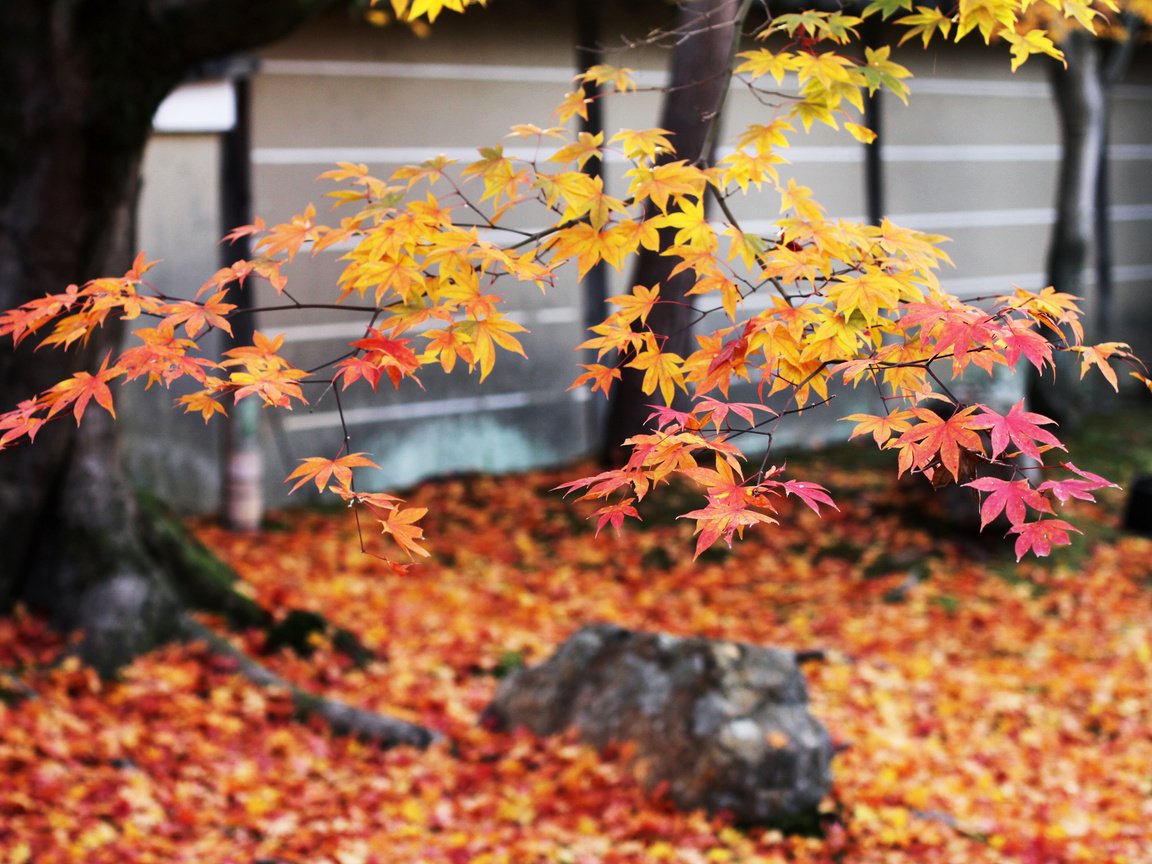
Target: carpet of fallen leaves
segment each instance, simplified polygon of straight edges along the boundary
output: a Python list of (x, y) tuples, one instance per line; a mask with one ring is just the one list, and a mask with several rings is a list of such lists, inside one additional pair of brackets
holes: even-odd
[[(311, 609), (356, 633), (377, 658), (360, 668), (321, 638), (311, 659), (264, 650), (262, 634), (234, 638), (279, 674), (302, 686), (438, 729), (453, 741), (422, 753), (405, 747), (386, 751), (292, 719), (285, 695), (256, 689), (236, 675), (234, 664), (196, 645), (172, 646), (140, 659), (115, 683), (103, 683), (73, 660), (52, 664), (63, 643), (26, 613), (0, 621), (0, 669), (9, 704), (0, 703), (0, 862), (336, 862), (995, 862), (1148, 862), (1152, 855), (1152, 542), (1115, 531), (1117, 497), (1096, 516), (1098, 531), (1062, 560), (1014, 565), (1008, 547), (980, 545), (925, 517), (926, 506), (877, 472), (826, 467), (818, 478), (837, 492), (840, 510), (820, 519), (798, 506), (785, 512), (782, 525), (691, 561), (691, 525), (671, 519), (683, 499), (647, 508), (645, 528), (594, 538), (582, 514), (548, 490), (572, 473), (450, 479), (415, 489), (412, 503), (431, 508), (432, 563), (399, 576), (362, 551), (348, 513), (284, 515), (274, 531), (244, 538), (200, 524), (200, 537), (235, 566), (254, 595), (272, 610)], [(539, 661), (580, 625), (596, 621), (825, 651), (827, 660), (806, 666), (813, 709), (842, 745), (822, 838), (735, 827), (720, 816), (677, 812), (630, 781), (623, 753), (598, 754), (568, 738), (547, 741), (479, 729), (477, 718), (509, 664)]]

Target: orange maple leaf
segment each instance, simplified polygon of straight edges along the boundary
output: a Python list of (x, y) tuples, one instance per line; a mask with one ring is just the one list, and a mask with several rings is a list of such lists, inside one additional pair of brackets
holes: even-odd
[(416, 524), (427, 512), (427, 508), (420, 507), (403, 509), (396, 507), (388, 516), (379, 518), (383, 533), (391, 535), (394, 541), (410, 556), (415, 555), (423, 557), (427, 557), (431, 554), (416, 542), (424, 537), (423, 529)]
[(107, 385), (108, 382), (124, 374), (124, 370), (118, 366), (109, 367), (110, 355), (108, 353), (96, 375), (83, 371), (51, 387), (44, 396), (45, 402), (50, 405), (48, 419), (71, 406), (78, 426), (89, 402), (93, 399), (114, 417), (116, 417), (111, 393)]
[(984, 450), (980, 435), (971, 426), (972, 415), (979, 406), (971, 406), (955, 413), (946, 419), (927, 409), (914, 407), (910, 412), (921, 421), (903, 433), (893, 444), (901, 450), (901, 472), (909, 467), (925, 469), (937, 459), (957, 482), (961, 476), (960, 463), (962, 450), (983, 455)]
[(289, 492), (293, 492), (312, 480), (319, 491), (323, 491), (330, 481), (334, 481), (340, 489), (350, 489), (352, 482), (352, 469), (356, 467), (380, 467), (362, 452), (349, 454), (332, 460), (321, 457), (309, 457), (301, 460), (301, 464), (284, 480), (289, 483), (292, 479), (300, 478)]
[(613, 380), (621, 379), (621, 371), (617, 368), (607, 367), (601, 364), (581, 364), (581, 368), (588, 370), (576, 378), (567, 389), (570, 391), (590, 382), (592, 383), (592, 392), (602, 391), (608, 399), (611, 385)]
[(609, 302), (622, 308), (611, 316), (626, 324), (638, 319), (645, 325), (647, 318), (659, 300), (660, 285), (655, 285), (651, 289), (639, 284), (632, 288), (632, 293), (610, 298)]

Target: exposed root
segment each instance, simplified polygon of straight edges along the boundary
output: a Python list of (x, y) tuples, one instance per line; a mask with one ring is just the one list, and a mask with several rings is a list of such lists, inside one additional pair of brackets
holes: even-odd
[(244, 676), (257, 686), (284, 690), (290, 693), (294, 708), (301, 717), (319, 717), (337, 734), (354, 736), (378, 743), (382, 746), (408, 745), (423, 749), (443, 738), (440, 734), (421, 726), (389, 716), (359, 709), (338, 700), (311, 694), (285, 680), (254, 660), (211, 629), (185, 615), (180, 622), (186, 638), (205, 641), (211, 650), (233, 659)]

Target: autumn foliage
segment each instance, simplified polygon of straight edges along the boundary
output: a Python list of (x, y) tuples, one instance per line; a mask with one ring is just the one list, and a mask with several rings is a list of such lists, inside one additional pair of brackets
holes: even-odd
[[(448, 480), (414, 489), (411, 504), (427, 508), (431, 558), (409, 574), (381, 573), (380, 562), (358, 550), (354, 529), (342, 514), (285, 516), (272, 535), (240, 537), (205, 524), (200, 536), (239, 570), (247, 590), (279, 618), (290, 609), (312, 609), (354, 632), (375, 657), (361, 668), (319, 636), (309, 659), (269, 648), (262, 632), (231, 639), (292, 683), (432, 727), (452, 739), (422, 754), (409, 748), (386, 750), (294, 721), (287, 693), (255, 690), (230, 661), (195, 645), (171, 646), (131, 664), (117, 682), (104, 682), (73, 660), (54, 667), (62, 642), (26, 614), (0, 623), (0, 688), (0, 711), (0, 862), (282, 862), (353, 864), (404, 862), (740, 862), (744, 864), (878, 864), (1140, 862), (1147, 860), (1152, 749), (1152, 599), (1147, 582), (1152, 541), (1112, 532), (1118, 493), (1108, 491), (1103, 514), (1074, 501), (1070, 506), (1095, 542), (1045, 562), (1012, 563), (1009, 549), (976, 563), (966, 543), (921, 520), (933, 499), (912, 506), (883, 473), (808, 462), (836, 493), (841, 508), (819, 518), (799, 502), (784, 502), (780, 526), (692, 560), (676, 552), (691, 540), (692, 526), (644, 503), (642, 529), (595, 538), (588, 503), (573, 508), (550, 492), (561, 474)], [(824, 651), (827, 659), (805, 665), (813, 709), (843, 748), (834, 762), (835, 791), (824, 805), (824, 837), (805, 838), (734, 826), (722, 816), (676, 812), (628, 777), (626, 749), (603, 756), (573, 741), (488, 732), (476, 724), (504, 669), (542, 660), (582, 622), (595, 621)]]
[[(961, 401), (949, 381), (1030, 363), (1040, 374), (1052, 369), (1054, 351), (1073, 351), (1117, 388), (1116, 361), (1127, 361), (1146, 384), (1142, 368), (1123, 344), (1084, 345), (1077, 299), (1049, 288), (962, 300), (941, 289), (937, 269), (950, 262), (938, 237), (891, 224), (865, 225), (829, 217), (807, 189), (778, 173), (797, 128), (822, 123), (870, 141), (872, 133), (856, 122), (865, 96), (884, 89), (906, 100), (908, 73), (883, 46), (849, 54), (863, 18), (880, 16), (906, 29), (902, 39), (962, 38), (971, 32), (1010, 43), (1016, 65), (1032, 53), (1061, 54), (1046, 32), (1022, 19), (1027, 2), (995, 0), (961, 4), (956, 13), (890, 0), (876, 0), (860, 13), (806, 11), (775, 16), (754, 35), (762, 46), (735, 52), (732, 73), (767, 102), (764, 121), (737, 132), (731, 150), (714, 165), (676, 149), (665, 129), (621, 130), (611, 135), (568, 132), (570, 121), (587, 113), (586, 83), (620, 95), (636, 89), (630, 69), (597, 65), (582, 75), (556, 111), (557, 126), (516, 125), (509, 136), (536, 144), (536, 159), (508, 157), (500, 144), (485, 148), (470, 165), (439, 157), (378, 179), (363, 165), (343, 164), (321, 176), (341, 186), (331, 194), (349, 214), (334, 225), (323, 224), (312, 206), (284, 224), (238, 227), (229, 238), (251, 237), (259, 257), (221, 269), (202, 285), (195, 301), (167, 298), (150, 289), (144, 256), (121, 278), (99, 278), (0, 313), (0, 334), (63, 349), (82, 342), (111, 317), (140, 323), (127, 350), (30, 398), (0, 416), (0, 447), (33, 440), (44, 423), (71, 413), (77, 423), (92, 403), (113, 412), (110, 383), (142, 379), (149, 385), (190, 378), (202, 388), (178, 401), (208, 420), (246, 397), (283, 410), (307, 404), (306, 387), (414, 386), (425, 365), (489, 376), (501, 352), (523, 353), (520, 325), (506, 317), (501, 291), (549, 287), (571, 267), (581, 277), (601, 261), (620, 270), (641, 250), (659, 250), (693, 278), (700, 322), (696, 350), (684, 357), (665, 349), (668, 335), (648, 328), (648, 314), (662, 299), (660, 285), (640, 285), (612, 300), (613, 309), (580, 347), (596, 353), (573, 384), (608, 393), (625, 366), (643, 371), (643, 391), (659, 401), (648, 433), (633, 436), (626, 465), (564, 486), (602, 503), (597, 522), (618, 528), (652, 489), (678, 477), (698, 483), (705, 502), (683, 514), (696, 523), (696, 554), (753, 526), (776, 523), (780, 498), (795, 495), (815, 510), (835, 506), (822, 486), (745, 455), (745, 441), (767, 438), (788, 416), (829, 401), (833, 385), (873, 389), (882, 411), (850, 416), (854, 431), (895, 452), (899, 473), (923, 474), (936, 485), (966, 484), (984, 495), (983, 522), (1005, 516), (1020, 553), (1046, 554), (1077, 530), (1057, 513), (1070, 498), (1087, 499), (1110, 482), (1060, 459), (1051, 420), (1015, 405), (1008, 411)], [(331, 305), (364, 312), (364, 330), (345, 355), (318, 369), (298, 369), (282, 354), (282, 337), (265, 333), (215, 359), (200, 354), (197, 338), (212, 327), (230, 333), (232, 286), (262, 277), (293, 307), (288, 273), (295, 256), (350, 248)], [(424, 556), (422, 511), (387, 493), (357, 491), (353, 471), (375, 463), (337, 441), (333, 453), (306, 458), (288, 479), (332, 492), (372, 515), (408, 556)], [(731, 198), (761, 192), (779, 204), (774, 234), (745, 233), (729, 205)], [(393, 13), (411, 20), (470, 5), (460, 0), (393, 0)], [(627, 161), (619, 197), (583, 168), (610, 153)], [(1052, 15), (1066, 26), (1090, 26), (1100, 14), (1077, 0), (1048, 0)], [(510, 213), (530, 212), (550, 226), (533, 232), (507, 227)], [(731, 388), (742, 381), (754, 385), (755, 401), (732, 401)], [(799, 82), (795, 95), (781, 96), (786, 76)]]

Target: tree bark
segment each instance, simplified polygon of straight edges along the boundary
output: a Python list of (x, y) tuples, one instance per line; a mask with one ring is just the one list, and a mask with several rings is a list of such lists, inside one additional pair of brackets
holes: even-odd
[[(205, 61), (279, 38), (326, 4), (328, 0), (6, 0), (0, 4), (0, 198), (0, 307), (9, 308), (96, 276), (121, 274), (129, 268), (134, 250), (134, 215), (142, 156), (159, 102), (191, 71)], [(163, 572), (137, 530), (145, 518), (120, 467), (112, 419), (93, 409), (78, 429), (65, 419), (46, 426), (33, 445), (0, 451), (0, 609), (23, 603), (46, 614), (57, 628), (84, 630), (83, 654), (105, 673), (175, 633), (182, 602), (178, 585)], [(0, 348), (0, 404), (9, 407), (82, 369), (90, 370), (118, 344), (118, 328), (109, 325), (78, 351)]]
[[(1073, 30), (1061, 45), (1068, 66), (1051, 66), (1051, 82), (1061, 135), (1061, 156), (1056, 197), (1056, 220), (1050, 242), (1047, 266), (1047, 279), (1057, 290), (1083, 298), (1090, 311), (1098, 301), (1092, 284), (1085, 280), (1086, 268), (1095, 261), (1095, 236), (1098, 181), (1106, 141), (1107, 102), (1096, 38), (1083, 31)], [(1030, 378), (1029, 396), (1034, 408), (1066, 425), (1075, 425), (1083, 413), (1082, 397), (1064, 385), (1048, 383), (1033, 374)], [(1057, 370), (1057, 381), (1074, 379), (1062, 369)]]
[[(1062, 153), (1057, 187), (1056, 218), (1048, 255), (1048, 282), (1058, 290), (1084, 299), (1086, 307), (1085, 328), (1088, 341), (1107, 340), (1112, 323), (1113, 286), (1108, 147), (1112, 89), (1125, 73), (1132, 59), (1139, 22), (1131, 14), (1123, 18), (1125, 37), (1111, 46), (1083, 31), (1072, 31), (1061, 45), (1067, 66), (1050, 66), (1050, 79), (1061, 132)], [(1067, 384), (1076, 380), (1073, 359), (1059, 354), (1056, 361), (1068, 367), (1057, 369), (1057, 383), (1048, 383), (1031, 374), (1028, 394), (1035, 408), (1067, 425), (1076, 425), (1086, 411), (1092, 397), (1078, 384), (1074, 389)], [(1084, 278), (1088, 272), (1095, 277), (1091, 283)]]
[[(704, 165), (712, 160), (713, 125), (720, 122), (719, 114), (729, 79), (732, 47), (739, 21), (739, 0), (689, 0), (681, 5), (674, 32), (678, 39), (672, 53), (669, 89), (665, 96), (659, 126), (669, 131), (677, 152), (663, 160), (684, 159)], [(642, 249), (632, 273), (631, 284), (649, 287), (659, 284), (661, 298), (648, 317), (647, 326), (663, 343), (662, 350), (685, 357), (692, 351), (691, 326), (693, 311), (689, 291), (696, 282), (691, 270), (670, 277), (676, 261), (657, 252)], [(605, 434), (604, 462), (613, 463), (623, 461), (623, 441), (645, 431), (653, 397), (642, 393), (643, 372), (626, 366), (613, 393)], [(660, 249), (671, 245), (674, 229), (662, 229)], [(645, 216), (654, 216), (651, 206)]]

